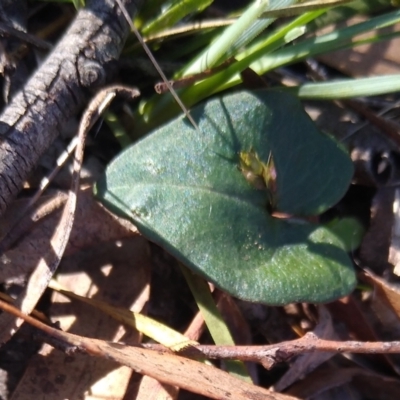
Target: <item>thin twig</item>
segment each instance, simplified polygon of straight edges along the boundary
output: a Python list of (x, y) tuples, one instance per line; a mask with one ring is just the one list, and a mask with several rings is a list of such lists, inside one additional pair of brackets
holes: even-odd
[(145, 51), (151, 61), (167, 87), (171, 94), (195, 129), (200, 133), (201, 132), (197, 124), (194, 120), (189, 111), (183, 103), (169, 81), (161, 68), (154, 57), (151, 51), (138, 31), (134, 25), (125, 7), (120, 0), (116, 0), (129, 24), (132, 31)]
[[(222, 71), (232, 64), (236, 61), (232, 56), (216, 67), (208, 70), (206, 70), (200, 73), (182, 77), (182, 78), (175, 80), (168, 81), (171, 87), (175, 88), (179, 88), (186, 87), (215, 74)], [(169, 88), (165, 82), (160, 82), (155, 85), (155, 90), (159, 95), (169, 90)]]
[(30, 34), (17, 29), (13, 27), (0, 22), (0, 34), (5, 34), (16, 37), (20, 40), (30, 44), (40, 49), (49, 50), (51, 50), (52, 46), (51, 44)]
[[(224, 360), (236, 360), (258, 362), (268, 369), (279, 363), (301, 354), (312, 352), (354, 353), (371, 354), (395, 354), (400, 353), (400, 341), (382, 342), (341, 341), (327, 340), (319, 338), (311, 332), (299, 339), (263, 346), (229, 346), (197, 345), (186, 348), (179, 352), (179, 354), (195, 358), (204, 358)], [(170, 350), (160, 345), (149, 344), (144, 347), (160, 351), (164, 351), (169, 352)]]

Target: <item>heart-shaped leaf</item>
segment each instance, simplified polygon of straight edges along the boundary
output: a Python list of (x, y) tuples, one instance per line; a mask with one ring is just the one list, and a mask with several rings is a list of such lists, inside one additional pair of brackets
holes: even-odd
[[(243, 92), (210, 101), (193, 109), (191, 113), (202, 133), (197, 132), (183, 117), (177, 119), (125, 151), (110, 164), (103, 179), (97, 185), (97, 194), (109, 207), (133, 221), (145, 236), (162, 246), (185, 264), (197, 271), (223, 289), (240, 298), (270, 304), (283, 304), (296, 301), (324, 302), (347, 294), (355, 284), (355, 276), (350, 261), (340, 241), (328, 229), (296, 219), (281, 220), (271, 216), (268, 207), (272, 197), (275, 210), (300, 216), (320, 213), (338, 201), (348, 187), (352, 174), (352, 164), (346, 153), (335, 141), (319, 132), (296, 99), (285, 93), (262, 90), (252, 93)], [(252, 154), (274, 176), (266, 184), (273, 187), (261, 190), (244, 177), (243, 154)]]

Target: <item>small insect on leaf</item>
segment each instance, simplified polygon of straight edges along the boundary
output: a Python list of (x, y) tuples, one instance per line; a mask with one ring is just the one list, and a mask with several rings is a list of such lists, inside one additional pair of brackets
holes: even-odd
[(267, 163), (263, 163), (259, 158), (256, 152), (252, 149), (248, 152), (239, 152), (240, 162), (240, 169), (243, 175), (249, 183), (250, 183), (257, 189), (262, 190), (267, 189), (269, 196), (269, 204), (272, 209), (274, 209), (276, 204), (275, 198), (276, 190), (276, 170), (271, 152)]
[(249, 152), (239, 152), (240, 164), (239, 168), (246, 180), (250, 183), (257, 189), (262, 190), (267, 188), (265, 179), (263, 175), (264, 171), (264, 165), (259, 159), (257, 155), (252, 148)]

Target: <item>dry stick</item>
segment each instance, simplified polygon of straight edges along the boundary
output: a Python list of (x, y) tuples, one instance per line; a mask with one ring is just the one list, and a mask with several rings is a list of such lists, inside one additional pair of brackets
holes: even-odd
[[(121, 94), (131, 98), (139, 95), (138, 90), (119, 86), (111, 86), (100, 91), (89, 104), (83, 115), (79, 128), (77, 145), (74, 159), (71, 189), (58, 226), (50, 241), (51, 249), (48, 254), (44, 255), (41, 259), (31, 275), (23, 293), (19, 297), (15, 303), (23, 313), (31, 313), (37, 302), (47, 287), (54, 273), (60, 262), (70, 236), (73, 225), (79, 187), (80, 172), (83, 161), (84, 148), (86, 136), (88, 132), (103, 111), (117, 94)], [(2, 329), (0, 336), (0, 341), (4, 341), (8, 339), (13, 332), (20, 326), (23, 321), (19, 319), (15, 321), (9, 314), (0, 315), (0, 325)]]
[[(277, 363), (285, 361), (292, 357), (309, 352), (323, 352), (346, 353), (371, 354), (396, 354), (400, 353), (400, 341), (378, 342), (344, 341), (338, 341), (321, 339), (313, 333), (309, 332), (301, 338), (290, 341), (281, 342), (276, 344), (261, 346), (226, 346), (204, 345), (192, 345), (178, 352), (179, 355), (203, 359), (205, 358), (223, 360), (236, 360), (258, 362), (268, 369)], [(64, 348), (66, 344), (73, 344), (63, 335), (59, 335), (59, 331), (46, 325), (34, 318), (23, 314), (14, 306), (0, 300), (0, 309), (12, 314), (24, 320), (45, 333), (44, 340), (54, 347), (59, 348), (58, 344), (62, 343)], [(136, 346), (137, 347), (156, 351), (160, 353), (174, 353), (168, 348), (158, 344), (145, 344)], [(55, 342), (51, 342), (53, 338)]]
[[(0, 116), (0, 216), (22, 188), (23, 183), (37, 164), (38, 160), (72, 117), (86, 104), (90, 97), (90, 90), (104, 86), (113, 70), (113, 62), (118, 58), (129, 31), (129, 25), (120, 9), (114, 0), (87, 0), (88, 7), (80, 10), (74, 21), (54, 50), (25, 86), (13, 99)], [(121, 0), (131, 15), (136, 11), (142, 0)]]
[(274, 392), (242, 381), (221, 370), (180, 356), (147, 349), (137, 346), (131, 346), (83, 337), (62, 331), (46, 325), (30, 316), (22, 314), (18, 309), (0, 300), (0, 308), (22, 319), (45, 333), (44, 339), (54, 347), (61, 349), (69, 354), (79, 352), (108, 359), (129, 367), (141, 374), (149, 376), (161, 382), (177, 386), (213, 399), (240, 400), (258, 399), (269, 400), (296, 400), (297, 398)]
[[(263, 346), (227, 346), (199, 345), (191, 346), (180, 351), (179, 354), (193, 358), (205, 358), (223, 360), (236, 360), (258, 362), (268, 369), (272, 368), (275, 364), (286, 361), (291, 358), (298, 355), (310, 352), (358, 353), (361, 354), (395, 354), (400, 353), (400, 341), (382, 342), (339, 341), (327, 340), (321, 339), (311, 332), (299, 339)], [(161, 351), (170, 352), (170, 350), (160, 345), (146, 344), (145, 348)]]
[[(321, 339), (311, 332), (299, 339), (263, 346), (222, 346), (200, 345), (192, 346), (180, 352), (179, 355), (185, 355), (195, 358), (208, 358), (230, 360), (237, 360), (258, 362), (268, 368), (278, 362), (284, 361), (291, 357), (309, 352), (320, 351), (324, 352), (370, 354), (391, 354), (400, 353), (400, 341), (384, 342), (335, 341)], [(135, 356), (158, 359), (161, 354), (171, 353), (170, 350), (160, 345), (150, 345), (128, 346), (121, 344), (86, 338), (57, 330), (30, 316), (22, 314), (19, 310), (12, 305), (0, 300), (0, 309), (22, 319), (43, 332), (45, 341), (55, 347), (73, 353), (79, 351), (103, 357), (101, 344), (105, 344), (114, 349), (125, 349), (130, 348), (133, 357), (128, 358), (129, 365), (121, 359), (114, 360), (138, 370), (138, 361)], [(159, 378), (157, 369), (162, 365), (157, 362), (149, 369), (137, 371), (146, 374), (167, 383), (176, 384), (181, 387), (179, 382), (173, 382)], [(244, 381), (242, 385), (248, 385)]]

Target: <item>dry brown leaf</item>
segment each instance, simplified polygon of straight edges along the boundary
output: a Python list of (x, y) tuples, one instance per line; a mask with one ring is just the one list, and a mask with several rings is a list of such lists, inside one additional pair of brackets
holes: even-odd
[[(299, 379), (301, 379), (320, 365), (335, 355), (335, 353), (323, 352), (310, 352), (312, 353), (307, 353), (298, 357), (288, 370), (274, 386), (275, 391), (282, 391)], [(337, 339), (337, 336), (333, 328), (332, 320), (329, 311), (323, 306), (319, 306), (319, 321), (313, 332), (317, 337), (325, 339)]]
[[(365, 271), (363, 275), (361, 275), (363, 279), (374, 286), (374, 294), (371, 299), (369, 304), (371, 313), (370, 318), (375, 318), (375, 329), (380, 340), (390, 341), (391, 340), (397, 340), (400, 335), (400, 291), (398, 287), (387, 282), (370, 271)], [(386, 356), (392, 367), (399, 375), (400, 373), (400, 357), (396, 355), (392, 354)]]
[[(326, 400), (331, 399), (352, 400), (361, 394), (367, 398), (378, 400), (397, 400), (400, 395), (400, 383), (397, 379), (385, 377), (362, 368), (354, 367), (347, 368), (343, 367), (326, 366), (320, 368), (307, 376), (304, 380), (298, 382), (291, 387), (288, 391), (289, 394), (297, 396), (300, 398), (307, 398)], [(339, 397), (336, 395), (340, 393)]]
[(400, 189), (396, 188), (394, 192), (393, 211), (393, 225), (390, 245), (389, 252), (389, 261), (394, 267), (394, 271), (393, 271), (396, 275), (400, 276)]
[[(40, 295), (45, 289), (54, 271), (50, 271), (56, 259), (55, 254), (55, 242), (62, 238), (62, 233), (58, 236), (59, 230), (58, 224), (61, 217), (57, 212), (42, 221), (38, 228), (26, 235), (18, 246), (12, 249), (2, 257), (8, 268), (2, 271), (13, 274), (16, 269), (20, 275), (22, 267), (27, 272), (33, 271), (23, 291), (19, 296), (15, 303), (23, 312), (28, 313), (35, 304)], [(80, 192), (74, 228), (67, 254), (78, 250), (86, 246), (104, 240), (111, 240), (134, 235), (128, 226), (119, 223), (116, 218), (106, 211), (94, 201), (91, 187)], [(3, 329), (0, 333), (1, 341), (6, 341), (21, 324), (22, 320), (16, 320), (11, 315), (3, 314), (0, 318), (0, 323)]]
[(392, 209), (393, 205), (395, 189), (391, 187), (380, 188), (374, 197), (371, 209), (371, 221), (370, 226), (363, 239), (360, 250), (360, 257), (363, 263), (375, 271), (383, 272), (388, 265), (388, 259), (390, 240), (393, 222), (393, 213)]
[[(144, 307), (149, 295), (149, 275), (150, 267), (147, 244), (143, 238), (138, 236), (121, 240), (118, 248), (112, 243), (100, 243), (97, 247), (72, 256), (61, 265), (57, 281), (66, 288), (80, 295), (109, 302), (114, 305), (127, 308), (138, 312)], [(32, 399), (32, 393), (37, 394), (33, 397), (51, 400), (58, 398), (111, 399), (115, 400), (123, 398), (132, 373), (130, 368), (108, 360), (92, 358), (79, 354), (70, 357), (45, 345), (37, 356), (31, 363), (13, 395), (12, 400)], [(139, 335), (131, 330), (127, 332), (113, 319), (91, 306), (75, 301), (70, 301), (58, 293), (54, 293), (50, 312), (53, 320), (58, 321), (62, 329), (82, 335), (116, 341), (121, 340), (130, 343), (138, 343)], [(45, 371), (39, 378), (38, 371)]]
[(380, 298), (380, 300), (385, 302), (393, 311), (396, 314), (398, 321), (396, 330), (400, 333), (400, 289), (398, 286), (390, 284), (370, 271), (365, 271), (364, 276), (366, 280), (370, 283), (374, 285), (375, 291), (374, 296)]
[(391, 377), (388, 377), (376, 374), (370, 374), (364, 370), (363, 373), (357, 374), (354, 376), (353, 383), (358, 393), (364, 398), (370, 398), (376, 400), (398, 400), (400, 397), (400, 384), (399, 380)]
[(218, 369), (190, 359), (167, 353), (115, 343), (106, 342), (101, 340), (81, 337), (60, 331), (54, 331), (54, 335), (59, 339), (86, 351), (91, 355), (108, 359), (130, 367), (139, 373), (149, 376), (159, 381), (173, 385), (213, 399), (242, 400), (293, 400), (297, 398), (278, 393), (253, 385), (234, 377), (227, 373)]
[[(242, 312), (233, 298), (226, 293), (220, 292), (221, 293), (218, 299), (217, 306), (221, 313), (232, 335), (235, 344), (246, 345), (244, 344), (252, 345), (252, 335), (250, 327)], [(253, 363), (245, 363), (245, 366), (249, 374), (252, 382), (258, 383), (258, 373), (256, 365)]]
[(179, 392), (179, 387), (162, 383), (148, 376), (144, 376), (141, 381), (137, 395), (135, 400), (146, 400), (150, 399), (159, 400), (174, 400), (178, 398)]
[(248, 323), (244, 317), (241, 311), (232, 297), (225, 293), (222, 293), (218, 300), (217, 306), (221, 313), (233, 337), (236, 344), (251, 344), (252, 340), (252, 336), (250, 328)]
[(363, 373), (362, 368), (338, 368), (334, 366), (329, 366), (325, 365), (312, 372), (304, 379), (295, 383), (287, 392), (290, 394), (303, 398), (319, 398), (319, 396), (325, 396), (326, 400), (330, 398), (328, 393), (332, 388), (336, 388), (344, 385), (352, 381), (353, 378), (356, 373)]
[[(41, 200), (34, 211), (19, 222), (15, 230), (8, 232), (20, 213), (24, 211), (26, 206), (26, 201), (20, 201), (16, 203), (12, 209), (10, 216), (6, 213), (5, 217), (1, 219), (2, 232), (1, 233), (3, 238), (2, 245), (7, 251), (3, 252), (1, 259), (0, 278), (0, 282), (4, 282), (27, 274), (32, 271), (39, 261), (43, 254), (47, 253), (49, 246), (49, 241), (56, 227), (59, 220), (61, 207), (65, 204), (68, 195), (61, 193), (57, 193), (52, 196), (47, 196)], [(12, 247), (8, 250), (8, 246), (13, 243)], [(14, 244), (14, 238), (19, 240)]]
[[(348, 337), (353, 338), (351, 339), (367, 342), (376, 342), (380, 340), (368, 318), (368, 313), (364, 312), (367, 305), (359, 301), (354, 294), (352, 294), (327, 305), (333, 318), (345, 325), (348, 331)], [(367, 358), (377, 369), (387, 370), (392, 368), (392, 364), (387, 354), (370, 354), (363, 357)]]
[[(119, 219), (111, 214), (94, 200), (91, 187), (88, 187), (81, 190), (79, 194), (75, 220), (68, 245), (65, 254), (66, 256), (85, 248), (93, 246), (100, 242), (115, 240), (125, 237), (134, 235), (137, 231), (135, 227), (122, 220)], [(0, 281), (3, 282), (9, 278), (15, 276), (16, 269), (19, 275), (33, 270), (39, 260), (49, 249), (49, 240), (56, 229), (60, 218), (60, 214), (56, 208), (52, 214), (36, 223), (31, 231), (24, 235), (18, 243), (10, 250), (3, 255), (4, 264), (0, 270)], [(55, 195), (53, 200), (57, 202), (58, 210), (60, 206), (58, 200), (59, 196)], [(20, 202), (19, 209), (24, 209), (26, 203)], [(48, 197), (45, 201), (52, 201)]]

